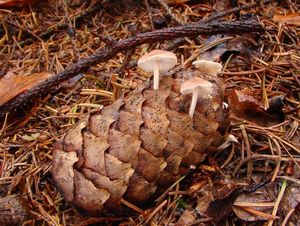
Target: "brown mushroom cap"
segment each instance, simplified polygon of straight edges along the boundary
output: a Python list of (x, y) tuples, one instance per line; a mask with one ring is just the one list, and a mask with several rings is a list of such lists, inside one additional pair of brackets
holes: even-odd
[(154, 50), (144, 55), (138, 60), (138, 66), (142, 69), (147, 72), (153, 72), (154, 70), (155, 64), (158, 64), (159, 66), (159, 70), (161, 71), (165, 71), (169, 70), (175, 66), (177, 62), (177, 58), (175, 54), (171, 52), (162, 50)]

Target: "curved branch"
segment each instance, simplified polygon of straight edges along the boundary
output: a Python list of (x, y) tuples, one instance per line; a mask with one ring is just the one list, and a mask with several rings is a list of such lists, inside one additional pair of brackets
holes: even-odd
[(0, 118), (2, 118), (6, 113), (18, 108), (18, 106), (29, 101), (33, 98), (49, 91), (53, 87), (64, 81), (85, 71), (92, 66), (110, 59), (116, 55), (116, 54), (125, 50), (133, 48), (143, 44), (166, 40), (174, 39), (180, 37), (193, 37), (202, 34), (202, 35), (240, 33), (259, 32), (263, 32), (264, 30), (263, 26), (257, 21), (253, 19), (246, 20), (227, 22), (228, 21), (221, 22), (215, 21), (213, 22), (188, 24), (188, 25), (162, 29), (149, 32), (141, 33), (123, 40), (114, 42), (109, 46), (99, 49), (96, 53), (73, 64), (68, 65), (63, 71), (53, 76), (46, 80), (7, 103), (1, 106), (0, 107)]

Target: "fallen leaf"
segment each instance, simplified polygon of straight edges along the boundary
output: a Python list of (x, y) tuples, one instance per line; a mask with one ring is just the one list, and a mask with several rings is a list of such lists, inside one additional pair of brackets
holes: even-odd
[(226, 62), (230, 55), (240, 55), (247, 59), (248, 60), (252, 58), (252, 56), (257, 54), (258, 48), (258, 44), (252, 34), (242, 34), (242, 35), (230, 40), (226, 43), (226, 50), (220, 57), (220, 58), (222, 62)]
[(260, 190), (265, 192), (261, 193), (243, 194), (242, 194), (238, 196), (236, 200), (235, 201), (233, 210), (237, 217), (245, 221), (249, 221), (268, 220), (265, 215), (255, 215), (243, 209), (244, 207), (247, 208), (251, 208), (258, 211), (262, 212), (266, 214), (271, 214), (274, 204), (274, 199), (273, 199), (269, 196), (268, 198), (267, 194), (268, 194), (265, 190), (264, 188)]
[(233, 181), (229, 180), (215, 180), (213, 187), (211, 185), (207, 184), (197, 191), (200, 195), (197, 201), (197, 205), (195, 209), (198, 212), (207, 216), (211, 218), (214, 223), (217, 224), (225, 217), (229, 215), (232, 211), (232, 206), (236, 198), (240, 194), (240, 190)]
[(213, 35), (208, 38), (204, 43), (203, 47), (200, 50), (199, 60), (203, 60), (218, 61), (223, 53), (226, 52), (226, 42), (231, 39), (233, 39), (233, 37), (227, 36), (226, 35), (224, 36), (219, 34), (217, 35)]
[(5, 196), (0, 198), (0, 225), (22, 225), (22, 224), (25, 220), (29, 218), (29, 211), (28, 204), (20, 195), (14, 194), (12, 195)]
[(53, 74), (46, 72), (35, 73), (28, 76), (20, 75), (16, 75), (11, 72), (8, 72), (7, 74), (0, 79), (0, 106), (1, 106), (9, 101), (27, 90), (32, 88), (38, 84), (42, 82), (53, 75)]
[(292, 13), (294, 14), (282, 15), (274, 15), (273, 20), (277, 22), (284, 23), (290, 25), (300, 26), (300, 15), (297, 13)]
[(282, 110), (283, 105), (280, 101), (282, 101), (282, 96), (281, 98), (277, 97), (271, 99), (269, 108), (265, 111), (263, 104), (258, 99), (254, 93), (243, 91), (236, 90), (232, 90), (231, 94), (228, 96), (229, 104), (231, 108), (232, 113), (236, 116), (258, 124), (262, 126), (268, 126), (272, 125), (277, 124), (283, 120), (284, 116)]
[(212, 220), (216, 224), (229, 215), (232, 210), (232, 206), (236, 198), (240, 192), (240, 189), (233, 187), (231, 188), (227, 188), (226, 192), (225, 194), (224, 192), (222, 197), (217, 197), (214, 201), (210, 202), (208, 207), (205, 212), (205, 215), (209, 216)]
[[(278, 186), (278, 182), (272, 182), (267, 184), (263, 187), (258, 188), (255, 192), (249, 193), (243, 193), (239, 195), (234, 203), (234, 207), (233, 210), (237, 217), (245, 221), (249, 221), (254, 222), (260, 220), (266, 220), (270, 219), (276, 200), (280, 191), (280, 187)], [(292, 225), (296, 225), (300, 218), (299, 204), (300, 198), (300, 194), (299, 185), (292, 183), (287, 185), (287, 187), (278, 208), (277, 215), (272, 217), (278, 218), (276, 225), (280, 225), (290, 210), (295, 209), (295, 211), (288, 220)], [(257, 212), (249, 211), (250, 210), (256, 210)]]
[(176, 222), (176, 226), (187, 226), (191, 225), (195, 222), (196, 218), (196, 214), (195, 213), (191, 211), (185, 210), (183, 214), (180, 217), (177, 223)]
[(35, 2), (35, 0), (0, 0), (0, 6), (23, 6), (27, 4), (31, 4)]
[(209, 38), (204, 44), (199, 55), (199, 59), (206, 60), (217, 61), (221, 60), (222, 62), (226, 62), (231, 55), (240, 55), (246, 58), (246, 59), (250, 59), (253, 54), (255, 55), (257, 50), (258, 45), (254, 37), (250, 34), (244, 34), (237, 37), (226, 36), (220, 35), (214, 35)]
[(295, 224), (296, 225), (300, 220), (300, 212), (299, 208), (300, 196), (300, 190), (299, 185), (298, 185), (295, 183), (290, 183), (285, 192), (285, 195), (283, 196), (281, 205), (279, 207), (280, 212), (279, 210), (278, 212), (279, 216), (283, 218), (284, 217), (288, 214), (290, 210), (295, 209), (294, 213), (291, 216), (289, 220), (290, 220), (290, 222)]

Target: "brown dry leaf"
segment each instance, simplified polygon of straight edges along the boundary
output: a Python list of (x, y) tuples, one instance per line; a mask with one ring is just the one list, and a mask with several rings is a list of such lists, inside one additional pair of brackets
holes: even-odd
[(25, 91), (32, 88), (33, 87), (42, 82), (53, 75), (52, 73), (46, 72), (35, 73), (28, 76), (20, 75), (16, 75), (11, 72), (8, 72), (7, 74), (0, 79), (0, 106), (1, 106)]
[[(242, 207), (249, 207), (255, 210), (262, 212), (266, 214), (271, 214), (273, 206), (274, 201), (271, 197), (266, 194), (268, 194), (265, 190), (265, 193), (242, 194), (238, 196), (234, 204), (233, 210), (237, 217), (245, 221), (251, 221), (268, 220), (265, 216), (261, 215), (255, 215), (244, 210)], [(248, 204), (249, 206), (246, 205)]]
[(200, 54), (199, 59), (205, 60), (218, 61), (221, 59), (222, 62), (226, 62), (230, 55), (240, 55), (247, 59), (251, 59), (251, 56), (256, 55), (257, 49), (258, 44), (254, 37), (250, 34), (244, 34), (237, 37), (226, 36), (220, 35), (213, 35), (206, 41), (204, 46), (201, 50)]
[[(275, 205), (276, 205), (276, 200), (280, 192), (280, 188), (277, 182), (271, 182), (259, 188), (254, 192), (240, 194), (235, 201), (233, 210), (237, 217), (245, 221), (253, 221), (251, 222), (262, 220), (268, 220), (276, 217), (278, 225), (281, 225), (281, 222), (285, 217), (290, 209), (296, 207), (298, 203), (295, 198), (295, 196), (287, 199), (287, 193), (285, 193), (278, 207), (278, 212), (277, 210), (276, 216), (271, 215)], [(290, 193), (292, 195), (296, 195), (299, 190), (295, 190), (294, 194)], [(282, 202), (286, 199), (286, 203)], [(287, 208), (284, 206), (288, 206)]]
[[(270, 114), (269, 111), (264, 110), (262, 103), (255, 97), (253, 93), (247, 93), (244, 91), (234, 90), (233, 89), (231, 93), (228, 97), (230, 106), (233, 114), (238, 117), (241, 118), (245, 119), (249, 121), (257, 123), (259, 125), (264, 126), (268, 126), (276, 124), (280, 122), (281, 116), (276, 112), (275, 111), (273, 115), (271, 110)], [(269, 109), (271, 109), (272, 105)], [(271, 100), (270, 103), (271, 105)]]
[[(266, 220), (270, 219), (280, 189), (277, 182), (273, 182), (275, 183), (270, 183), (260, 188), (256, 191), (252, 193), (244, 193), (239, 195), (234, 203), (233, 210), (237, 217), (245, 221), (251, 221), (253, 222), (261, 220)], [(291, 210), (295, 210), (289, 219), (290, 225), (298, 225), (300, 217), (299, 205), (300, 199), (300, 192), (299, 185), (295, 183), (289, 183), (287, 187), (280, 203), (278, 209), (276, 216), (272, 216), (277, 218), (277, 225), (281, 225), (283, 220)], [(258, 211), (255, 215), (246, 209), (250, 209)]]
[(0, 0), (0, 6), (22, 6), (27, 4), (31, 4), (35, 2), (35, 0)]
[(14, 194), (12, 195), (5, 196), (0, 198), (0, 225), (22, 225), (22, 224), (29, 216), (29, 210), (28, 206), (26, 202), (20, 195)]
[(194, 223), (196, 219), (196, 215), (193, 211), (185, 210), (183, 214), (181, 216), (176, 224), (176, 226), (186, 226), (193, 225), (193, 223)]
[(224, 218), (230, 214), (232, 210), (232, 206), (236, 198), (240, 192), (240, 189), (233, 187), (228, 188), (227, 186), (224, 186), (225, 189), (221, 188), (224, 189), (219, 193), (221, 194), (217, 194), (215, 199), (211, 202), (210, 202), (208, 207), (204, 213), (211, 218), (213, 222), (217, 224), (217, 223), (221, 222)]
[(204, 45), (200, 50), (199, 59), (202, 60), (206, 60), (215, 61), (217, 62), (220, 58), (220, 56), (226, 52), (226, 43), (229, 39), (231, 37), (224, 36), (219, 34), (217, 35), (213, 35), (208, 38), (204, 43)]
[(299, 207), (300, 199), (300, 190), (299, 186), (295, 183), (290, 183), (292, 184), (289, 184), (285, 192), (285, 194), (282, 198), (282, 202), (280, 206), (280, 210), (278, 213), (281, 218), (285, 217), (292, 209), (296, 210), (294, 212), (289, 219), (291, 223), (293, 223), (296, 225), (300, 220), (300, 211)]
[(229, 215), (232, 210), (232, 206), (236, 198), (240, 193), (240, 189), (236, 185), (234, 181), (228, 180), (215, 180), (213, 186), (207, 184), (200, 189), (196, 190), (199, 196), (195, 210), (200, 213), (211, 218), (214, 223), (217, 224), (222, 221), (222, 219)]
[(291, 25), (300, 26), (300, 15), (297, 13), (292, 13), (294, 14), (282, 15), (274, 15), (273, 20), (277, 22), (284, 23), (289, 24), (287, 25)]

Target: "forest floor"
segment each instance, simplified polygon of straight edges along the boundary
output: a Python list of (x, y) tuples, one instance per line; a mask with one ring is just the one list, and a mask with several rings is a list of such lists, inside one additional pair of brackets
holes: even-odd
[[(168, 5), (156, 0), (142, 1), (125, 0), (117, 1), (101, 0), (81, 1), (54, 0), (39, 2), (30, 6), (0, 7), (0, 112), (1, 116), (0, 127), (0, 225), (7, 225), (152, 225), (300, 225), (300, 165), (300, 13), (300, 4), (293, 0), (277, 1), (196, 1), (168, 1)], [(191, 68), (193, 60), (204, 59), (221, 62), (224, 68), (220, 76), (224, 81), (231, 111), (231, 123), (230, 132), (237, 140), (218, 152), (210, 155), (204, 162), (183, 179), (174, 184), (163, 197), (150, 208), (137, 207), (127, 204), (133, 210), (131, 215), (121, 218), (115, 215), (96, 217), (84, 216), (70, 204), (66, 203), (54, 185), (50, 172), (53, 146), (81, 117), (113, 102), (124, 90), (128, 90), (138, 82), (147, 79), (147, 75), (136, 66), (139, 57), (155, 48), (172, 50), (179, 59), (178, 67)], [(257, 20), (264, 27), (264, 31), (238, 33), (227, 33), (214, 32), (182, 38), (163, 38), (120, 51), (115, 51), (106, 58), (88, 64), (78, 73), (64, 73), (65, 69), (103, 50), (106, 46), (114, 48), (115, 43), (138, 34), (168, 27), (184, 26), (194, 22), (201, 23), (244, 20)], [(19, 94), (30, 91), (38, 82), (61, 73), (68, 76), (44, 87), (29, 100), (25, 97), (18, 100)], [(8, 102), (18, 99), (13, 109), (7, 107)]]

